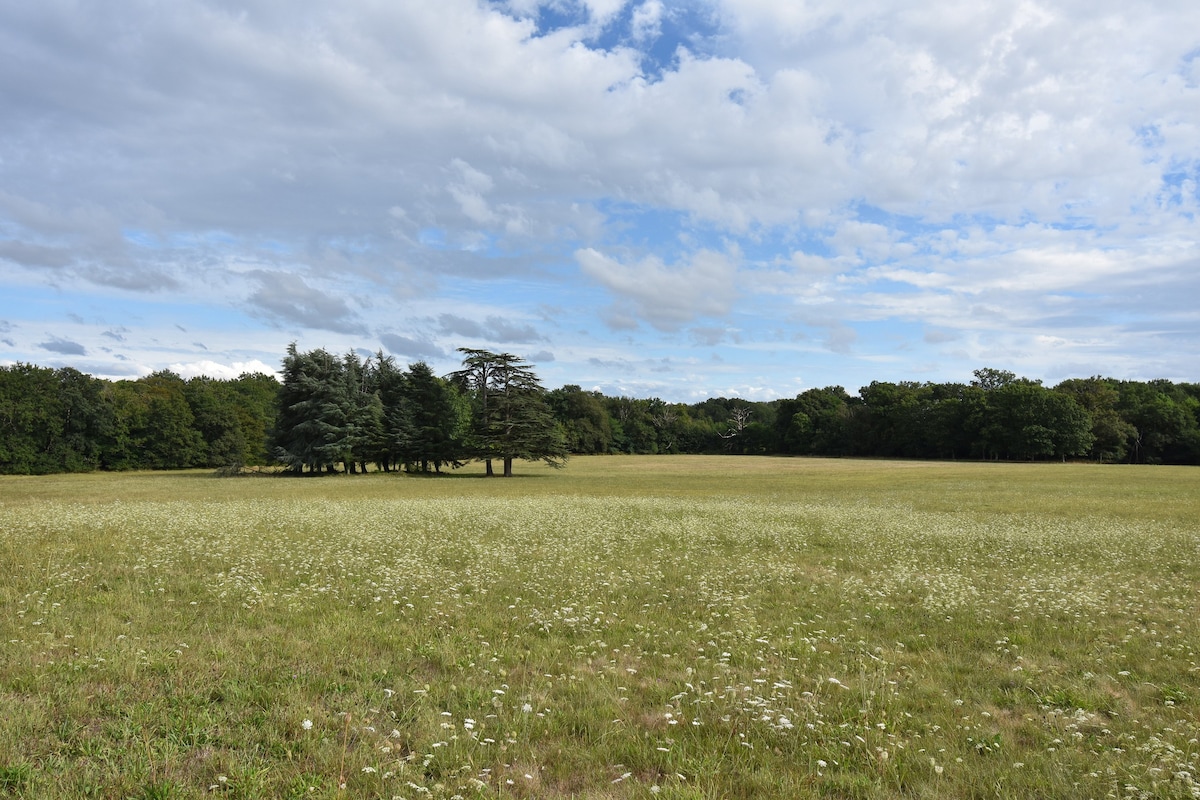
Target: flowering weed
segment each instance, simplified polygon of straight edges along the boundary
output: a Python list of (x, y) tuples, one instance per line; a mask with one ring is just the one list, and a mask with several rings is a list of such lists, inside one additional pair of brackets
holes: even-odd
[(1200, 797), (1199, 690), (1200, 475), (1194, 470), (1057, 465), (935, 464), (763, 459), (577, 458), (568, 469), (511, 481), (378, 475), (318, 480), (215, 479), (196, 473), (0, 479), (0, 699), (0, 778), (6, 791), (39, 797), (145, 796), (169, 786), (172, 797), (687, 797), (924, 796)]

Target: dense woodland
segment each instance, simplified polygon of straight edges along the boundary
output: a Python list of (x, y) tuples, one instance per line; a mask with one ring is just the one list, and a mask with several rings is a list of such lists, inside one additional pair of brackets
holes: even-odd
[(853, 396), (839, 386), (808, 390), (793, 398), (764, 402), (717, 398), (694, 404), (604, 395), (572, 385), (546, 391), (530, 365), (509, 354), (464, 349), (462, 370), (437, 377), (424, 362), (402, 368), (382, 353), (364, 359), (356, 353), (298, 352), (293, 344), (283, 359), (281, 377), (247, 373), (234, 380), (185, 379), (164, 370), (136, 380), (105, 381), (69, 368), (54, 369), (20, 363), (0, 369), (0, 474), (38, 474), (100, 470), (275, 467), (294, 474), (351, 473), (372, 469), (432, 472), (480, 460), (510, 476), (514, 460), (542, 460), (560, 466), (569, 454), (709, 453), (1005, 460), (1090, 460), (1100, 462), (1200, 464), (1200, 384), (1089, 378), (1067, 380), (1051, 388), (1002, 370), (979, 369), (970, 383), (873, 382)]

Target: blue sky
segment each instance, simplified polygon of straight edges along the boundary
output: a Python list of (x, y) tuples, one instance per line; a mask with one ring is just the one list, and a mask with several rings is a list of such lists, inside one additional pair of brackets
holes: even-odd
[(50, 0), (0, 6), (0, 363), (70, 365), (109, 378), (166, 370), (223, 377), (276, 368), (287, 346), (388, 353), (450, 372), (459, 346), (510, 351), (534, 361), (545, 383), (686, 402), (719, 395), (768, 400), (835, 383), (854, 391), (873, 380), (965, 381), (980, 367), (1004, 368), (1052, 384), (1072, 376), (1200, 381), (1200, 7), (1193, 2), (905, 2), (810, 0), (541, 0), (317, 3), (121, 0), (96, 6)]

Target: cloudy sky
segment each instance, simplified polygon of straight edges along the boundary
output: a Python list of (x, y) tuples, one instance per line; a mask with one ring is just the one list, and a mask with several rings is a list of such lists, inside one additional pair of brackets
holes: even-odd
[(1051, 384), (1073, 376), (1200, 381), (1200, 5), (1193, 0), (855, 0), (339, 0), (117, 0), (0, 2), (0, 361), (74, 367), (104, 377), (140, 376), (159, 369), (221, 377), (277, 368), (286, 346), (385, 353), (451, 371), (460, 345), (507, 351), (534, 361), (545, 384), (686, 401), (721, 395), (768, 399), (837, 383), (853, 392), (872, 380), (967, 381), (978, 367), (1004, 368)]

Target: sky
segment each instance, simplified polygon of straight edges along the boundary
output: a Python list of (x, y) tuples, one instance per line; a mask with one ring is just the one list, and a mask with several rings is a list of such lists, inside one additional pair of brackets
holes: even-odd
[(338, 0), (116, 0), (0, 2), (0, 365), (25, 362), (123, 379), (168, 369), (186, 377), (277, 370), (287, 347), (391, 354), (400, 365), (423, 360), (441, 375), (459, 366), (459, 346), (513, 353), (533, 363), (544, 384), (689, 403), (716, 396), (766, 400), (838, 384), (853, 392), (873, 381), (968, 382), (978, 368), (1005, 369), (1052, 385), (1071, 376), (1200, 381), (1200, 4), (1192, 0), (903, 0)]

